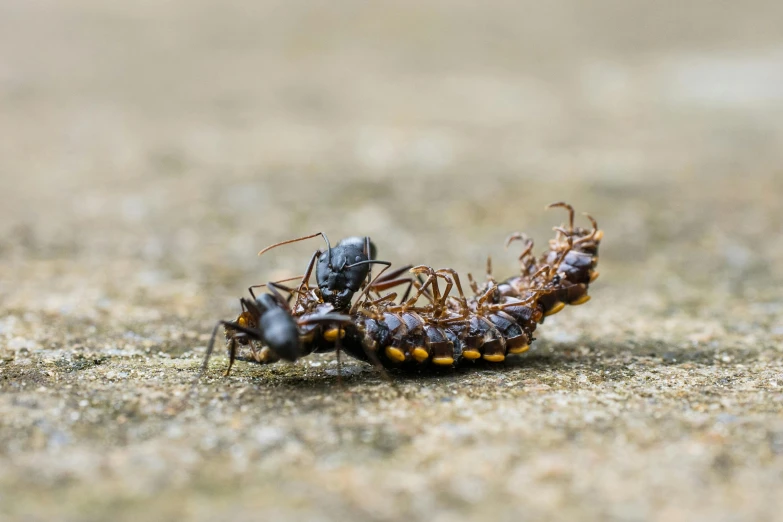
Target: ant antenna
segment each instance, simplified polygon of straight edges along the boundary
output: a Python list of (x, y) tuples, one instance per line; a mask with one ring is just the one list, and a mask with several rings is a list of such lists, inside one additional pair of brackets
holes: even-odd
[(271, 245), (258, 252), (258, 256), (262, 255), (268, 251), (280, 246), (297, 242), (316, 237), (320, 235), (325, 240), (329, 254), (329, 265), (331, 268), (331, 249), (329, 241), (327, 236), (323, 232), (319, 232), (314, 234), (294, 239), (288, 240)]
[(372, 264), (382, 264), (388, 266), (389, 266), (393, 263), (387, 261), (373, 260), (363, 260), (365, 261), (360, 261), (356, 263), (348, 265), (346, 265), (342, 268), (347, 269), (349, 269), (358, 266)]

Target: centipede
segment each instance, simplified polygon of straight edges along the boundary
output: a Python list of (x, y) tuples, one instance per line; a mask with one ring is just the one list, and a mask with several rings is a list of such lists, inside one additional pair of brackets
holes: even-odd
[[(349, 237), (332, 246), (324, 232), (276, 243), (262, 250), (259, 255), (279, 246), (321, 236), (326, 246), (314, 252), (302, 276), (248, 287), (249, 297), (240, 298), (241, 313), (235, 320), (220, 320), (214, 326), (198, 378), (206, 371), (222, 326), (229, 358), (226, 376), (236, 360), (262, 364), (296, 360), (316, 353), (337, 352), (339, 364), (341, 354), (373, 364), (380, 369), (411, 370), (456, 368), (484, 361), (490, 364), (501, 363), (509, 356), (523, 354), (530, 349), (537, 326), (566, 307), (585, 304), (591, 299), (588, 290), (598, 277), (598, 249), (604, 234), (593, 217), (585, 215), (590, 224), (587, 228), (575, 225), (575, 209), (564, 201), (546, 207), (565, 209), (568, 214), (567, 223), (554, 227), (555, 236), (540, 255), (534, 255), (534, 242), (526, 235), (515, 231), (506, 238), (505, 247), (520, 243), (519, 272), (504, 279), (496, 279), (488, 257), (485, 280), (479, 281), (467, 273), (467, 288), (455, 269), (410, 264), (393, 270), (390, 262), (377, 259), (377, 249), (369, 237)], [(374, 277), (372, 267), (382, 267)], [(267, 290), (257, 295), (256, 289), (263, 287)], [(310, 284), (314, 271), (316, 284)]]

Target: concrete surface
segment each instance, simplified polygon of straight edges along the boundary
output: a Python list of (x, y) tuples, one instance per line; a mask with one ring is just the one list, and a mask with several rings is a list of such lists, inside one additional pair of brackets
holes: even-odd
[[(577, 520), (782, 520), (783, 507), (783, 242), (780, 237), (783, 185), (783, 9), (780, 1), (720, 3), (696, 0), (681, 5), (604, 0), (540, 2), (130, 2), (6, 0), (0, 8), (0, 520)], [(515, 255), (501, 246), (509, 231), (528, 230), (542, 246), (563, 216), (542, 207), (564, 199), (597, 217), (606, 234), (592, 303), (562, 313), (540, 328), (534, 351), (503, 364), (434, 376), (396, 377), (392, 387), (366, 365), (347, 361), (343, 388), (337, 385), (334, 356), (266, 367), (238, 363), (231, 378), (220, 377), (226, 358), (217, 356), (186, 409), (173, 415), (166, 411), (189, 388), (215, 319), (232, 317), (248, 284), (299, 274), (317, 242), (282, 248), (259, 259), (254, 253), (271, 242), (323, 230), (333, 238), (370, 233), (384, 259), (480, 272), (489, 253), (499, 275), (514, 273)]]

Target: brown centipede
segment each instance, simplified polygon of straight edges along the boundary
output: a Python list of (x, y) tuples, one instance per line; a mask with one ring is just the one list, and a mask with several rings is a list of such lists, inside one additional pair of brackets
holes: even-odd
[[(547, 208), (560, 207), (568, 211), (568, 225), (555, 227), (556, 234), (540, 257), (533, 256), (533, 241), (520, 233), (509, 235), (505, 246), (521, 240), (520, 273), (501, 281), (495, 280), (488, 260), (486, 281), (479, 283), (468, 274), (469, 285), (474, 295), (466, 295), (459, 275), (450, 268), (437, 269), (424, 265), (403, 267), (385, 274), (391, 263), (375, 260), (375, 248), (369, 238), (349, 238), (332, 247), (322, 233), (279, 243), (272, 247), (321, 235), (326, 242), (326, 250), (316, 250), (296, 288), (284, 286), (282, 282), (268, 283), (269, 292), (256, 296), (250, 287), (251, 299), (241, 298), (242, 313), (235, 321), (220, 321), (214, 328), (202, 369), (206, 369), (219, 327), (225, 328), (231, 367), (241, 344), (250, 346), (251, 356), (244, 360), (268, 364), (281, 359), (294, 360), (312, 353), (338, 350), (358, 359), (391, 368), (449, 367), (481, 359), (493, 363), (501, 362), (510, 354), (521, 354), (528, 350), (538, 323), (569, 305), (580, 305), (589, 301), (588, 287), (597, 277), (598, 248), (603, 236), (595, 220), (589, 216), (590, 228), (576, 227), (574, 208), (565, 203), (555, 203)], [(407, 287), (399, 300), (396, 292), (381, 294), (398, 286)], [(375, 278), (370, 275), (373, 263), (385, 266)], [(309, 281), (315, 268), (318, 286), (311, 286)]]

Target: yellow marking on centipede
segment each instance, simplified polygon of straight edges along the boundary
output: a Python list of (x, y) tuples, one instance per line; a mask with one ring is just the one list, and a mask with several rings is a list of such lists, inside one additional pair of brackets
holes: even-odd
[(397, 362), (403, 362), (405, 359), (405, 355), (403, 351), (398, 348), (389, 346), (385, 349), (385, 353), (388, 358)]
[(591, 295), (583, 295), (583, 296), (576, 300), (570, 303), (571, 305), (576, 306), (583, 304), (587, 302), (591, 299)]
[(530, 346), (529, 345), (525, 345), (520, 347), (512, 348), (508, 350), (510, 354), (520, 354), (525, 352), (529, 350)]
[(604, 236), (604, 231), (602, 230), (598, 230), (594, 235), (593, 239), (597, 242), (600, 242)]
[(248, 317), (246, 313), (242, 313), (237, 319), (236, 323), (240, 326), (245, 327), (247, 327), (249, 323)]
[(490, 362), (500, 362), (504, 361), (505, 357), (505, 355), (501, 354), (483, 354), (483, 359)]
[(425, 361), (429, 358), (429, 353), (422, 347), (415, 347), (412, 352), (412, 356), (417, 362), (421, 363)]
[(594, 271), (590, 274), (590, 283), (594, 282), (600, 275), (600, 272)]
[(481, 356), (480, 352), (476, 350), (465, 350), (462, 355), (464, 358), (472, 360), (480, 358)]
[(551, 309), (545, 313), (545, 316), (548, 316), (556, 314), (562, 310), (566, 306), (564, 302), (557, 302)]
[(454, 360), (452, 357), (436, 357), (438, 358), (433, 358), (432, 361), (434, 364), (444, 366), (453, 364)]
[(331, 328), (333, 329), (326, 330), (323, 335), (325, 340), (329, 342), (333, 342), (337, 340), (339, 334), (340, 339), (345, 337), (345, 329)]

